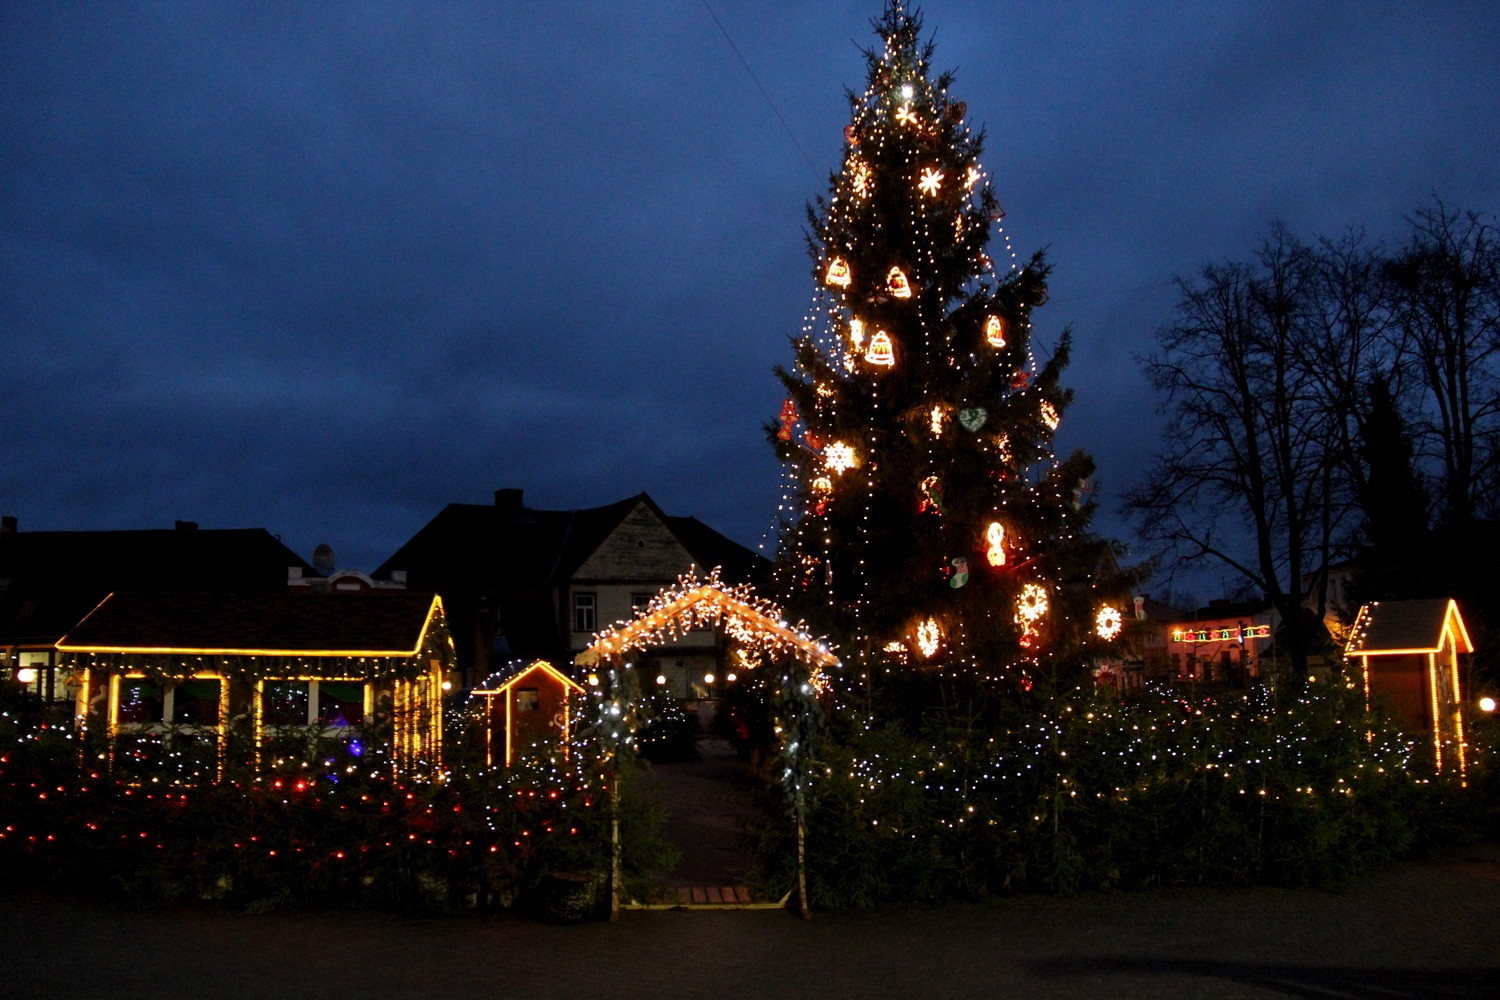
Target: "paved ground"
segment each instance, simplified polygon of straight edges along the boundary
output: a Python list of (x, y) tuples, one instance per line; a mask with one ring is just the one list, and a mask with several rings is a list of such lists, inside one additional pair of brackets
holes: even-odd
[[(406, 919), (371, 913), (321, 912), (249, 916), (191, 907), (145, 912), (47, 894), (0, 894), (0, 998), (111, 1000), (373, 997), (472, 1000), (667, 998), (678, 1000), (924, 998), (1357, 998), (1363, 1000), (1500, 997), (1500, 845), (1484, 845), (1438, 861), (1402, 864), (1340, 891), (1195, 890), (1016, 898), (938, 907), (896, 906), (873, 911), (817, 915), (807, 923), (780, 911), (626, 911), (619, 922), (557, 927), (501, 916)], [(673, 879), (723, 884), (747, 863), (733, 843), (741, 786), (734, 760), (708, 746), (704, 762), (658, 768), (656, 777), (685, 858)]]
[(0, 997), (221, 1000), (276, 997), (321, 998), (681, 998), (1052, 998), (1471, 998), (1500, 996), (1500, 846), (1488, 845), (1441, 861), (1403, 864), (1339, 892), (1189, 891), (1021, 898), (939, 907), (900, 906), (865, 912), (817, 915), (807, 923), (778, 911), (627, 912), (619, 922), (557, 927), (496, 916), (409, 920), (370, 913), (295, 913), (249, 916), (193, 908), (145, 912), (39, 894), (0, 894)]
[(667, 837), (683, 854), (678, 866), (660, 880), (664, 886), (728, 887), (740, 885), (755, 859), (739, 846), (741, 819), (752, 808), (751, 796), (754, 780), (747, 765), (738, 761), (732, 748), (724, 740), (699, 740), (700, 761), (656, 764), (646, 772), (645, 780), (667, 813)]

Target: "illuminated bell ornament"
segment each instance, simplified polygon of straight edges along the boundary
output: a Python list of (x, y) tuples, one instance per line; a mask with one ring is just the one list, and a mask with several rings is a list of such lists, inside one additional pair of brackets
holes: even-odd
[(882, 366), (893, 366), (895, 361), (892, 340), (887, 332), (883, 330), (878, 330), (871, 339), (869, 348), (865, 355), (866, 359), (870, 364)]
[(778, 432), (778, 438), (782, 440), (791, 440), (793, 427), (799, 419), (799, 414), (794, 400), (788, 397), (780, 410), (780, 428)]
[(1005, 325), (1003, 318), (997, 315), (990, 315), (986, 322), (985, 333), (986, 341), (992, 348), (1003, 349), (1007, 345)]
[(958, 421), (962, 427), (971, 432), (975, 432), (982, 428), (987, 421), (988, 413), (987, 409), (982, 407), (959, 409), (957, 416)]
[(986, 557), (989, 564), (993, 567), (999, 567), (1005, 565), (1006, 557), (1003, 545), (1004, 539), (1004, 528), (999, 522), (991, 522), (986, 531), (986, 539), (988, 546)]
[(830, 286), (848, 287), (852, 281), (848, 264), (841, 258), (836, 257), (829, 262), (824, 283)]
[(957, 557), (951, 560), (954, 571), (949, 580), (949, 586), (954, 589), (959, 589), (967, 583), (969, 578), (969, 569), (967, 559), (962, 557)]
[(904, 272), (898, 267), (892, 267), (888, 273), (887, 284), (887, 289), (893, 297), (905, 299), (910, 298), (912, 294), (911, 286)]

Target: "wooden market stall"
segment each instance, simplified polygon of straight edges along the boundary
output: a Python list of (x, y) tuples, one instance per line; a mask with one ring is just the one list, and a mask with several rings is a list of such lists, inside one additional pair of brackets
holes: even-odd
[(1463, 674), (1460, 657), (1475, 650), (1456, 602), (1450, 598), (1371, 602), (1361, 607), (1345, 651), (1346, 659), (1360, 665), (1367, 707), (1379, 701), (1390, 706), (1403, 728), (1432, 735), (1435, 764), (1439, 772), (1451, 763), (1462, 774), (1466, 766), (1463, 709)]

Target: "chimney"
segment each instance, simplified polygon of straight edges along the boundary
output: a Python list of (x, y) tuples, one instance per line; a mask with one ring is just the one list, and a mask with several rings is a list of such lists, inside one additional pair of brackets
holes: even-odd
[(331, 575), (335, 569), (334, 550), (326, 543), (321, 543), (314, 549), (312, 562), (315, 569), (324, 576)]
[(503, 514), (510, 515), (518, 514), (523, 508), (523, 489), (506, 488), (508, 489), (499, 489), (494, 492), (495, 507)]
[(9, 535), (17, 534), (18, 528), (17, 516), (8, 515), (0, 516), (0, 534)]
[(199, 526), (197, 521), (175, 520), (175, 530), (180, 531), (197, 531)]

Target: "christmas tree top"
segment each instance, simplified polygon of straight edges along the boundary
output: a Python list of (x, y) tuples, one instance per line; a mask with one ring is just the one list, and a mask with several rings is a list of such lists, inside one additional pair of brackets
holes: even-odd
[(1031, 310), (1045, 301), (1047, 267), (1040, 253), (1022, 267), (1005, 243), (1005, 269), (997, 270), (987, 251), (1003, 215), (980, 161), (985, 136), (968, 125), (966, 105), (950, 96), (951, 75), (930, 76), (932, 44), (920, 41), (921, 19), (892, 1), (874, 25), (882, 44), (867, 51), (868, 87), (853, 94), (840, 171), (830, 176), (830, 194), (809, 207), (809, 247), (817, 290), (790, 369), (776, 369), (789, 395), (769, 433), (786, 470), (785, 522), (778, 561), (779, 587), (788, 606), (839, 638), (843, 649), (861, 664), (967, 665), (995, 675), (1029, 656), (1060, 629), (1051, 609), (1062, 585), (1093, 570), (1063, 543), (1080, 537), (1092, 508), (1078, 494), (1093, 465), (1084, 455), (1057, 464), (1050, 445), (1070, 395), (1057, 384), (1069, 352), (1068, 334), (1039, 370), (1031, 354)]

